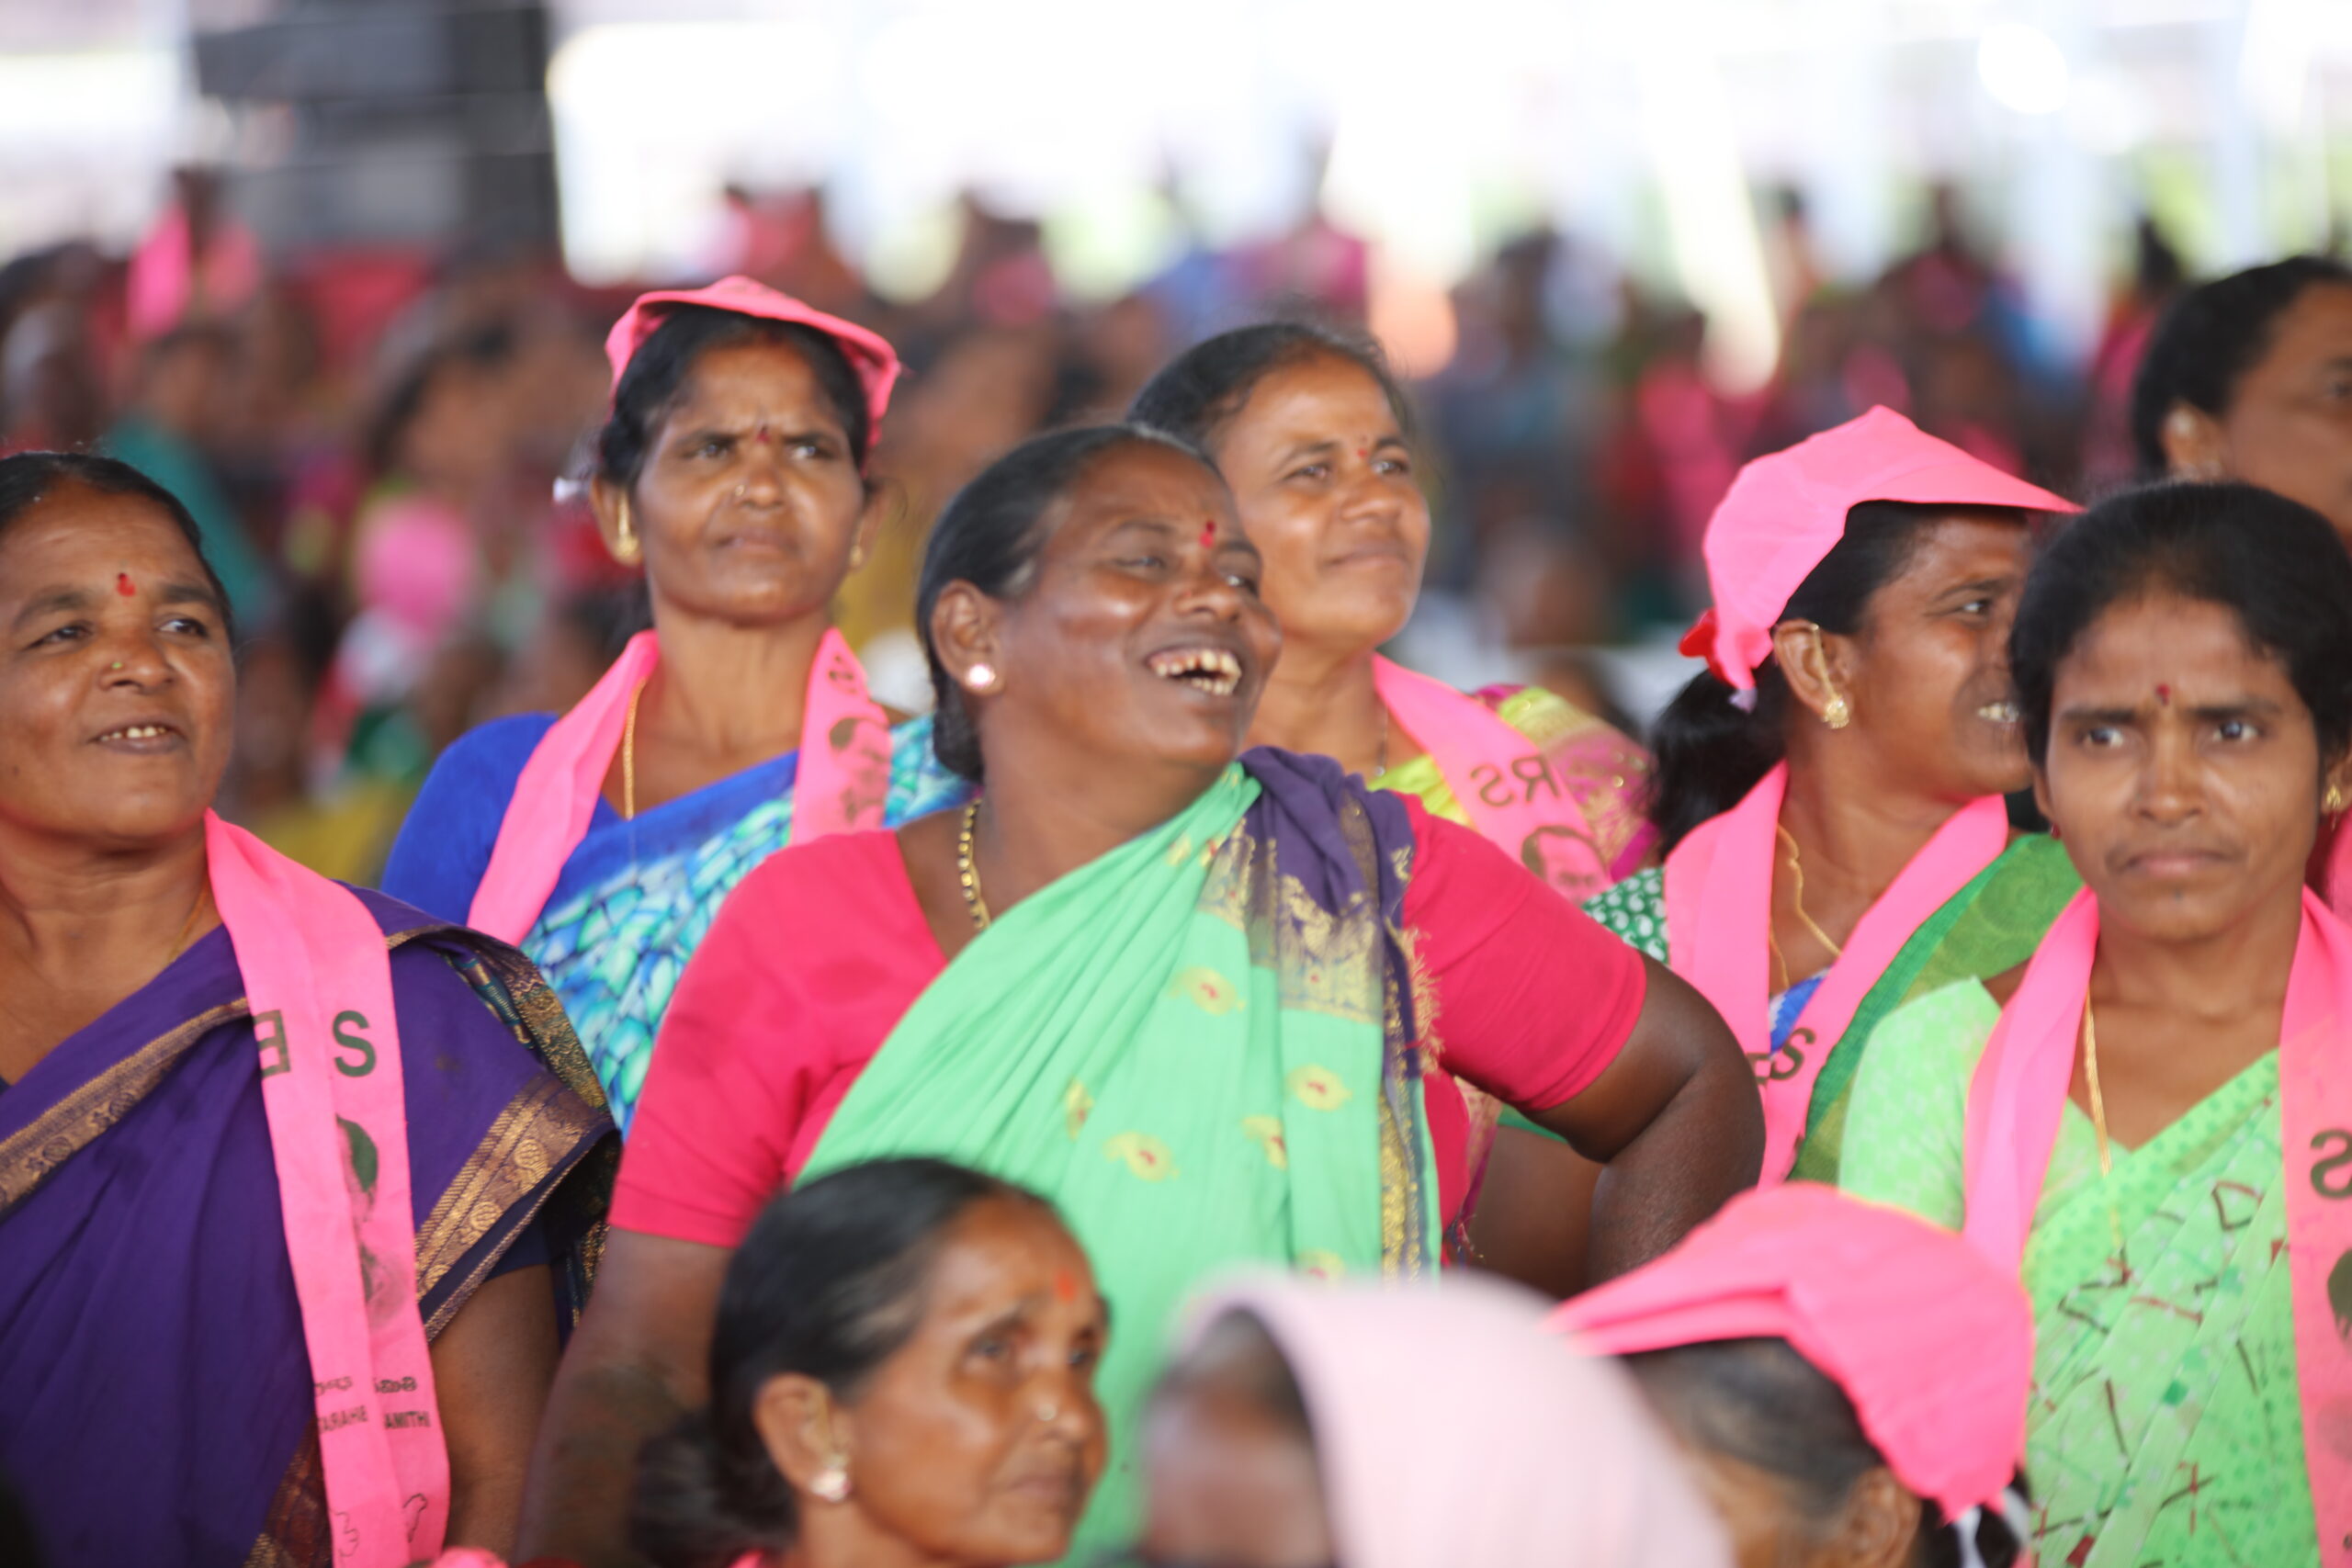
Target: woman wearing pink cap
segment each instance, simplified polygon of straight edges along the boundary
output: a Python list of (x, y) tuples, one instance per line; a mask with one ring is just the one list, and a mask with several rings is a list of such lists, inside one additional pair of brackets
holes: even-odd
[(1907, 1215), (1802, 1181), (1742, 1196), (1664, 1258), (1564, 1305), (1550, 1321), (1589, 1351), (1622, 1357), (1690, 1458), (1730, 1529), (1741, 1568), (2002, 1568), (2024, 1561), (2034, 1530), (2016, 1473), (2024, 1445), (2034, 1337), (2030, 1306), (2013, 1278), (1960, 1238)]
[(1881, 409), (1746, 467), (1710, 522), (1703, 546), (1713, 604), (1683, 645), (1709, 661), (1658, 721), (1658, 784), (1651, 812), (1667, 849), (1663, 870), (1632, 877), (1589, 906), (1598, 919), (1690, 981), (1724, 1015), (1752, 1061), (1767, 1112), (1765, 1181), (1835, 1174), (1837, 1104), (1850, 1076), (1854, 1050), (1923, 953), (1904, 951), (1919, 929), (2004, 854), (2010, 837), (2002, 795), (2027, 783), (2005, 657), (2007, 625), (2030, 558), (2029, 513), (2074, 511), (2062, 498), (2008, 477)]
[(396, 897), (525, 948), (560, 995), (626, 1130), (671, 992), (729, 890), (776, 849), (834, 832), (889, 825), (962, 798), (964, 785), (933, 764), (928, 722), (900, 726), (867, 695), (863, 671), (830, 619), (842, 579), (861, 563), (882, 517), (864, 468), (900, 366), (889, 345), (873, 333), (740, 276), (700, 290), (645, 294), (616, 323), (606, 343), (615, 378), (612, 412), (598, 442), (591, 498), (614, 558), (645, 569), (654, 622), (571, 713), (499, 719), (461, 739), (436, 764), (391, 852), (384, 886)]
[(2170, 484), (2109, 500), (2067, 529), (2038, 561), (2018, 608), (2011, 657), (2038, 797), (2084, 885), (2018, 972), (1948, 986), (1895, 1010), (1880, 1028), (1853, 1089), (1842, 1179), (1855, 1190), (1955, 1227), (2004, 1269), (2021, 1270), (2039, 1335), (2029, 1437), (2042, 1562), (2091, 1567), (2239, 1562), (2278, 1568), (2352, 1563), (2352, 932), (2304, 887), (2304, 869), (2323, 819), (2344, 812), (2352, 767), (2352, 563), (2320, 514), (2254, 486)]

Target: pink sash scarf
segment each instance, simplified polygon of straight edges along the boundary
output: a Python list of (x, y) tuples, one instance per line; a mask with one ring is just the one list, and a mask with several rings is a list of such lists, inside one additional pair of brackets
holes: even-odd
[[(2285, 1002), (2278, 1063), (2291, 1300), (2309, 1482), (2324, 1568), (2352, 1565), (2352, 1320), (2330, 1300), (2333, 1279), (2352, 1280), (2352, 1077), (2344, 1007), (2352, 998), (2352, 933), (2308, 890)], [(2068, 1095), (2098, 933), (2098, 904), (2087, 888), (2075, 897), (2043, 940), (1990, 1038), (1970, 1088), (1964, 1145), (1967, 1238), (2000, 1268), (2018, 1269)]]
[(1754, 1066), (1762, 1098), (1767, 1136), (1761, 1186), (1783, 1180), (1793, 1166), (1806, 1129), (1813, 1090), (1826, 1059), (1843, 1036), (1862, 999), (1918, 927), (2005, 851), (2007, 840), (2007, 807), (1999, 796), (1980, 797), (1948, 819), (1862, 917), (1804, 1010), (1801, 1021), (1779, 1053), (1770, 1049), (1769, 947), (1778, 822), (1786, 787), (1786, 764), (1774, 767), (1736, 807), (1693, 829), (1667, 858), (1663, 873), (1670, 966), (1703, 994), (1725, 1020)]
[(210, 889), (235, 953), (259, 1045), (261, 1088), (314, 1394), (327, 1504), (342, 1568), (393, 1568), (438, 1552), (447, 1523), (449, 1475), (424, 1328), (419, 1313), (402, 1065), (385, 938), (376, 919), (350, 891), (282, 856), (243, 830), (208, 814), (206, 830)]
[(1613, 863), (1605, 857), (1589, 819), (1543, 753), (1523, 735), (1481, 702), (1435, 680), (1375, 655), (1374, 666), (1376, 694), (1396, 722), (1424, 749), (1479, 833), (1571, 897), (1597, 892), (1618, 881), (1639, 863), (1652, 840), (1646, 832), (1637, 833)]
[[(660, 662), (657, 635), (650, 630), (633, 637), (607, 672), (574, 707), (549, 728), (526, 762), (507, 807), (490, 861), (471, 904), (467, 924), (501, 941), (517, 944), (536, 922), (571, 855), (585, 837), (613, 758), (619, 748), (630, 699)], [(826, 631), (808, 682), (797, 765), (790, 843), (801, 844), (828, 834), (884, 826), (888, 790), (888, 716), (868, 694), (864, 671), (837, 629)], [(883, 748), (879, 764), (859, 750), (860, 727), (873, 727), (867, 740)]]

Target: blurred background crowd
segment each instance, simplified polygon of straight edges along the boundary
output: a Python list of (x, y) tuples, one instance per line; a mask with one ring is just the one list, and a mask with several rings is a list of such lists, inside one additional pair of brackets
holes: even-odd
[(1167, 355), (1216, 329), (1283, 313), (1369, 328), (1415, 386), (1439, 533), (1408, 657), (1447, 680), (1537, 679), (1634, 727), (1679, 671), (1671, 646), (1697, 606), (1699, 533), (1740, 462), (1883, 403), (2002, 468), (2080, 496), (2131, 477), (2123, 404), (2139, 344), (2184, 282), (2266, 255), (2334, 247), (2352, 202), (2352, 6), (2311, 0), (1657, 0), (1631, 19), (1597, 6), (1488, 0), (1435, 10), (1321, 0), (1192, 7), (771, 0), (457, 5), (448, 0), (9, 0), (0, 27), (0, 449), (96, 446), (146, 468), (189, 504), (232, 596), (245, 653), (230, 812), (314, 867), (366, 882), (437, 749), (485, 716), (571, 704), (642, 619), (570, 481), (608, 394), (602, 335), (639, 288), (741, 272), (881, 331), (910, 367), (874, 460), (895, 499), (885, 537), (840, 611), (885, 700), (920, 707), (928, 693), (909, 622), (913, 570), (930, 518), (982, 464), (1033, 430), (1116, 412)]

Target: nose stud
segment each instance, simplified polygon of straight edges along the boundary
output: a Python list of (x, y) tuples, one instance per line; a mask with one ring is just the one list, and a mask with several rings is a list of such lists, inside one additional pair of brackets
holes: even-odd
[(1037, 1416), (1041, 1423), (1050, 1424), (1057, 1418), (1060, 1413), (1058, 1404), (1050, 1401), (1040, 1404), (1037, 1409)]
[(110, 670), (118, 671), (123, 669), (124, 665), (123, 661), (118, 660), (112, 662), (110, 666)]

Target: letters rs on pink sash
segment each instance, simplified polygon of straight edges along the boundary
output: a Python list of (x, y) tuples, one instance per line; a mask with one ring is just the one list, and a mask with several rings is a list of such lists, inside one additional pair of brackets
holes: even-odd
[(438, 1552), (447, 1524), (449, 1474), (424, 1327), (419, 1313), (402, 1066), (386, 942), (377, 921), (349, 890), (288, 860), (244, 831), (207, 814), (209, 886), (238, 962), (258, 1043), (262, 1094), (314, 1393), (324, 1484), (339, 1566), (393, 1568)]
[[(657, 635), (639, 633), (589, 693), (545, 734), (522, 770), (469, 914), (468, 925), (511, 944), (519, 942), (537, 920), (571, 855), (586, 835), (621, 738), (630, 699), (660, 662)], [(808, 681), (797, 756), (790, 841), (797, 845), (832, 832), (883, 827), (889, 779), (889, 728), (887, 714), (868, 695), (864, 671), (837, 629), (827, 629)]]
[[(2288, 1245), (2298, 1375), (2309, 1481), (2323, 1563), (2331, 1568), (2352, 1566), (2352, 1037), (2345, 1008), (2352, 997), (2352, 932), (2308, 889), (2284, 1006), (2278, 1062)], [(1989, 1040), (1970, 1088), (1964, 1145), (1967, 1238), (1998, 1267), (2019, 1269), (2070, 1088), (2099, 929), (2097, 900), (2087, 889), (2076, 895), (2042, 942)]]
[(1769, 950), (1778, 824), (1786, 787), (1786, 764), (1774, 767), (1736, 807), (1691, 831), (1666, 859), (1664, 875), (1670, 966), (1702, 993), (1723, 1016), (1758, 1072), (1768, 1135), (1760, 1184), (1782, 1181), (1793, 1166), (1806, 1129), (1812, 1093), (1825, 1061), (1845, 1033), (1863, 998), (1917, 927), (2004, 852), (2007, 841), (2007, 808), (1998, 795), (1976, 799), (1950, 818), (1867, 910), (1808, 1002), (1781, 1052), (1770, 1050)]
[[(1424, 749), (1477, 831), (1572, 897), (1600, 892), (1625, 874), (1605, 857), (1586, 815), (1534, 743), (1480, 702), (1436, 680), (1374, 656), (1374, 690), (1395, 721)], [(1650, 840), (1639, 835), (1629, 848), (1631, 863), (1637, 863)]]

